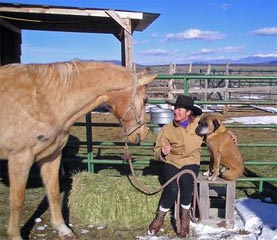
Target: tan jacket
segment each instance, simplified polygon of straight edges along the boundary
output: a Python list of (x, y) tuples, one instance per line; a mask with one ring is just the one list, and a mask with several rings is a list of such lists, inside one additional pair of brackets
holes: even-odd
[[(201, 146), (203, 138), (199, 136), (195, 133), (195, 130), (198, 125), (199, 117), (197, 118), (185, 128), (175, 124), (173, 121), (168, 124), (163, 126), (158, 135), (154, 149), (156, 159), (164, 161), (168, 163), (172, 164), (178, 168), (180, 168), (186, 165), (195, 164), (200, 165)], [(164, 157), (162, 156), (161, 151), (161, 146), (168, 146), (169, 144), (172, 148), (170, 153)]]

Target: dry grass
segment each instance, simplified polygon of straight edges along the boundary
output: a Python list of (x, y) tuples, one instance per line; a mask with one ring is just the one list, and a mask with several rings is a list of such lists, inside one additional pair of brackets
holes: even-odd
[[(74, 175), (73, 182), (69, 203), (71, 214), (82, 223), (87, 223), (112, 226), (131, 227), (137, 227), (144, 226), (151, 221), (155, 214), (155, 209), (157, 208), (160, 194), (150, 196), (139, 192), (131, 185), (127, 177), (105, 176), (105, 174), (91, 174), (87, 172), (81, 172)], [(150, 189), (157, 189), (159, 185), (158, 177), (154, 176), (146, 176), (148, 177), (138, 178), (146, 184)]]

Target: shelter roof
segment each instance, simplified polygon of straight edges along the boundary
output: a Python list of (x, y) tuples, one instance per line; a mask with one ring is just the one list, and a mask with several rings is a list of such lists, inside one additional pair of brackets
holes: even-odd
[(121, 33), (122, 29), (116, 21), (117, 19), (128, 19), (132, 23), (128, 25), (131, 26), (130, 33), (137, 31), (142, 31), (148, 27), (155, 19), (159, 17), (159, 14), (133, 11), (129, 11), (105, 9), (87, 8), (69, 7), (59, 6), (24, 4), (0, 3), (0, 21), (4, 21), (19, 29), (30, 30), (40, 30), (72, 32), (103, 33), (111, 33), (117, 36)]

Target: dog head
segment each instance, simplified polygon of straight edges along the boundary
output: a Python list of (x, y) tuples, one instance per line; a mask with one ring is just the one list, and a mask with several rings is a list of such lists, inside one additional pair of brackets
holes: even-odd
[(212, 133), (216, 132), (218, 129), (223, 127), (223, 125), (219, 119), (215, 116), (211, 114), (205, 113), (201, 118), (198, 123), (198, 126), (195, 131), (197, 135), (202, 136), (210, 135)]

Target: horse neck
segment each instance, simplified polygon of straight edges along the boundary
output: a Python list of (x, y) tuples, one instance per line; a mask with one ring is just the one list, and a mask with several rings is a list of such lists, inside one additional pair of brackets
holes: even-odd
[(56, 110), (59, 118), (61, 122), (65, 123), (65, 128), (69, 127), (77, 120), (84, 115), (98, 106), (110, 100), (112, 93), (125, 89), (131, 84), (127, 81), (120, 81), (114, 77), (113, 78), (109, 77), (103, 78), (99, 81), (99, 79), (93, 72), (87, 71), (79, 72), (78, 76), (72, 79), (68, 85), (66, 91), (64, 91), (53, 99), (53, 103), (55, 108), (58, 101), (60, 103)]

